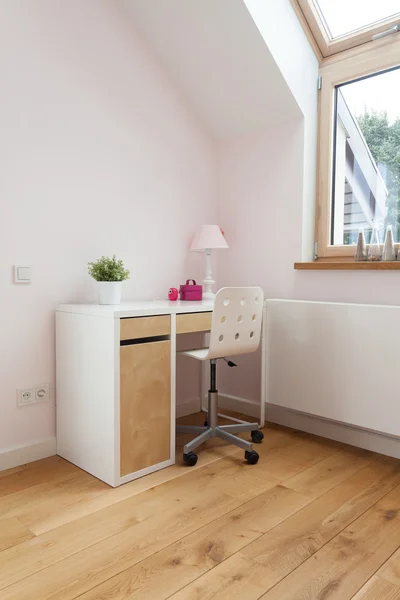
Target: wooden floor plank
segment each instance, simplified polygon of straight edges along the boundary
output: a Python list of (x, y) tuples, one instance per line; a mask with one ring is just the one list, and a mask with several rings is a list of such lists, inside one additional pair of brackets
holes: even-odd
[[(124, 553), (132, 544), (131, 531), (137, 525), (141, 525), (134, 530), (141, 544), (144, 533), (153, 531), (154, 541), (155, 548), (165, 536), (165, 544), (180, 537), (177, 531), (170, 531), (171, 527), (180, 527), (182, 535), (201, 525), (203, 519), (213, 519), (220, 514), (219, 510), (225, 513), (241, 503), (222, 493), (214, 484), (215, 467), (211, 465), (212, 471), (211, 475), (207, 472), (208, 467), (196, 472), (189, 470), (183, 485), (180, 478), (155, 487), (133, 497), (69, 523), (40, 536), (40, 540), (1, 553), (0, 589), (34, 573), (39, 570), (108, 538), (112, 536), (116, 538), (109, 547), (117, 546), (118, 552)], [(219, 461), (218, 485), (223, 484), (224, 476), (228, 482), (232, 477), (223, 461)], [(200, 501), (204, 503), (197, 508), (195, 516), (194, 510)], [(272, 485), (266, 479), (265, 487)], [(241, 463), (237, 463), (237, 468), (241, 470)], [(124, 534), (118, 538), (118, 533)]]
[[(316, 438), (294, 432), (288, 435), (271, 439), (266, 438), (265, 443), (256, 446), (260, 459), (256, 468), (251, 468), (243, 458), (243, 450), (237, 450), (234, 454), (225, 457), (223, 461), (217, 461), (209, 465), (200, 474), (193, 477), (192, 472), (184, 478), (186, 483), (190, 487), (192, 478), (197, 481), (199, 477), (203, 478), (208, 484), (211, 479), (213, 487), (244, 502), (266, 491), (277, 484), (285, 482), (287, 478), (304, 472), (304, 470), (320, 464), (339, 453), (345, 452), (344, 456), (339, 459), (341, 466), (345, 460), (347, 472), (354, 472), (369, 462), (376, 459), (375, 455), (361, 450), (348, 452), (335, 444), (325, 444)], [(327, 469), (332, 465), (328, 463)]]
[(22, 471), (23, 469), (23, 467), (21, 465), (20, 467), (16, 467), (9, 469), (1, 471), (0, 472), (0, 479), (1, 479)]
[(263, 596), (262, 600), (308, 600), (312, 598), (329, 598), (329, 600), (350, 600), (396, 550), (400, 543), (400, 487), (397, 487), (345, 529), (331, 541)]
[(397, 460), (382, 458), (366, 467), (326, 493), (270, 532), (245, 548), (242, 553), (268, 567), (277, 576), (275, 583), (287, 575), (359, 517), (392, 490), (400, 484), (400, 474)]
[[(0, 578), (2, 590), (0, 594), (1, 600), (47, 600), (51, 598), (62, 600), (75, 597), (123, 569), (128, 567), (179, 540), (182, 536), (218, 519), (239, 502), (218, 492), (207, 491), (203, 494), (197, 490), (193, 499), (180, 501), (174, 508), (165, 511), (149, 508), (152, 514), (137, 523), (131, 514), (131, 526), (127, 525), (122, 531), (74, 554), (71, 546), (68, 558), (56, 561), (43, 545), (33, 556), (30, 564), (23, 562), (16, 555), (10, 560), (3, 561), (3, 554), (0, 554)], [(65, 552), (65, 547), (61, 545), (59, 552)], [(98, 522), (97, 529), (101, 528)]]
[(284, 481), (286, 486), (301, 492), (318, 497), (333, 487), (345, 480), (365, 466), (377, 459), (377, 454), (350, 446), (332, 455), (325, 460), (314, 465), (291, 478)]
[(262, 566), (244, 555), (240, 552), (237, 552), (212, 569), (202, 576), (169, 597), (170, 600), (257, 600), (262, 594), (268, 585), (269, 581), (269, 571)]
[(260, 454), (261, 458), (257, 465), (263, 472), (284, 482), (302, 472), (308, 468), (319, 463), (326, 458), (333, 455), (344, 448), (343, 444), (331, 443), (325, 444), (318, 438), (298, 432), (293, 434), (292, 442), (272, 453), (264, 452), (264, 444), (257, 446), (257, 450)]
[[(243, 472), (243, 460), (228, 457), (197, 471), (185, 469), (184, 483), (179, 480), (172, 480), (138, 495), (99, 511), (40, 536), (40, 543), (26, 544), (22, 548), (0, 555), (3, 568), (0, 574), (0, 589), (34, 573), (39, 569), (50, 565), (90, 546), (128, 529), (135, 524), (131, 514), (136, 514), (138, 507), (147, 506), (147, 510), (141, 518), (146, 518), (160, 507), (168, 506), (168, 498), (176, 494), (181, 497), (186, 494), (191, 503), (197, 499), (200, 490), (206, 494), (208, 490), (234, 489), (241, 490), (241, 486), (237, 484), (237, 474)], [(303, 465), (305, 459), (299, 448), (312, 448), (314, 453), (310, 454), (309, 462), (315, 462), (315, 455), (321, 449), (309, 438), (293, 439), (289, 436), (278, 436), (274, 443), (267, 442), (263, 447), (265, 454), (270, 449), (271, 456), (283, 447), (287, 449), (292, 441), (296, 448), (299, 458), (298, 465)], [(267, 489), (277, 482), (270, 476), (261, 477), (257, 488), (252, 491), (257, 494), (262, 486)], [(125, 552), (126, 540), (130, 537), (125, 536), (124, 540), (116, 539), (117, 552)], [(259, 473), (253, 466), (245, 465), (250, 472)], [(117, 490), (111, 490), (118, 493), (127, 487), (123, 486)], [(232, 509), (236, 504), (227, 504), (227, 509)], [(330, 447), (326, 452), (333, 452), (335, 447)], [(155, 521), (155, 527), (159, 527), (161, 522)], [(230, 465), (234, 465), (237, 471), (230, 469)]]
[[(102, 493), (86, 494), (77, 502), (71, 503), (68, 507), (62, 506), (59, 510), (55, 502), (52, 509), (45, 514), (33, 516), (30, 522), (30, 526), (36, 535), (40, 535), (51, 530), (114, 505), (122, 501), (135, 496), (180, 477), (195, 473), (201, 469), (213, 465), (216, 473), (219, 469), (218, 464), (224, 457), (234, 456), (232, 463), (243, 465), (242, 456), (243, 452), (234, 447), (226, 445), (216, 448), (210, 447), (202, 451), (197, 465), (193, 468), (182, 467), (180, 463), (114, 489), (108, 486)], [(287, 447), (294, 442), (292, 432), (279, 429), (269, 429), (266, 433), (266, 438), (262, 446), (262, 455), (270, 454), (281, 448)], [(243, 497), (248, 497), (247, 490), (250, 488), (243, 486), (236, 487), (242, 490)], [(39, 498), (42, 493), (46, 493), (44, 488), (36, 491)], [(78, 468), (76, 472), (83, 473)], [(328, 450), (333, 453), (334, 448)], [(10, 504), (13, 504), (10, 496)], [(189, 478), (188, 484), (192, 483)]]
[[(192, 470), (181, 465), (181, 446), (190, 437), (178, 436), (178, 464), (114, 490), (67, 462), (55, 457), (0, 473), (0, 600), (164, 600), (210, 600), (217, 597), (223, 600), (400, 600), (400, 462), (280, 426), (268, 426), (263, 443), (256, 447), (261, 459), (255, 467), (245, 464), (242, 450), (213, 439), (201, 448), (197, 465)], [(190, 423), (202, 422), (204, 414), (185, 418)]]
[(397, 586), (374, 575), (368, 582), (353, 598), (353, 600), (400, 600), (400, 588)]
[(44, 532), (42, 523), (52, 519), (52, 515), (63, 512), (84, 499), (89, 500), (111, 489), (106, 484), (76, 468), (76, 471), (69, 474), (62, 479), (50, 480), (35, 486), (26, 488), (0, 498), (0, 521), (16, 516), (36, 534)]
[(400, 550), (397, 550), (383, 566), (379, 570), (376, 574), (385, 579), (390, 582), (400, 587)]
[(0, 498), (16, 492), (20, 490), (24, 490), (50, 480), (56, 481), (58, 479), (62, 479), (72, 473), (76, 473), (77, 467), (58, 457), (50, 457), (50, 458), (25, 465), (22, 469), (15, 472), (14, 470), (6, 476), (4, 472), (0, 482)]
[(0, 522), (0, 551), (4, 550), (13, 546), (15, 546), (27, 540), (31, 539), (35, 537), (33, 533), (24, 525), (16, 518), (11, 518)]
[[(75, 588), (75, 595), (61, 596), (62, 600), (80, 597), (84, 600), (97, 600), (108, 598), (119, 600), (130, 598), (139, 598), (143, 600), (157, 600), (168, 597), (205, 572), (214, 567), (311, 501), (305, 495), (279, 485), (244, 504), (210, 524), (181, 539), (159, 552), (151, 556), (132, 567), (126, 562), (124, 571), (110, 578), (103, 583), (83, 594), (83, 586), (87, 586), (87, 580)], [(102, 572), (103, 580), (110, 573)]]
[[(240, 570), (240, 584), (236, 579), (233, 583), (230, 578), (235, 572), (236, 559), (229, 559), (212, 569), (176, 595), (176, 599), (191, 598), (205, 599), (212, 598), (210, 589), (219, 597), (226, 597), (225, 592), (226, 585), (234, 594), (248, 585), (246, 600), (257, 600), (261, 582), (265, 591), (271, 588), (300, 565), (325, 544), (332, 539), (354, 520), (400, 483), (400, 474), (397, 460), (383, 458), (373, 462), (275, 527), (242, 549), (239, 564), (247, 564), (248, 568)], [(337, 476), (333, 470), (331, 484)], [(331, 472), (327, 471), (326, 478), (329, 482)], [(305, 471), (305, 479), (309, 478)]]
[[(106, 549), (103, 562), (106, 566), (109, 561), (107, 546), (116, 547), (115, 556), (125, 553), (126, 541), (130, 536), (124, 532), (135, 524), (132, 518), (140, 510), (141, 516), (139, 521), (146, 519), (160, 507), (168, 506), (168, 493), (171, 497), (177, 493), (182, 497), (185, 493), (189, 501), (197, 498), (200, 492), (204, 495), (209, 491), (217, 492), (226, 489), (234, 498), (239, 492), (241, 496), (251, 497), (277, 483), (271, 472), (278, 474), (283, 478), (288, 474), (292, 475), (330, 455), (343, 446), (330, 443), (325, 445), (323, 441), (307, 435), (297, 434), (286, 434), (271, 444), (268, 440), (260, 446), (260, 455), (268, 459), (255, 466), (244, 464), (243, 457), (228, 456), (197, 471), (185, 469), (186, 474), (183, 481), (171, 480), (160, 486), (155, 487), (132, 499), (128, 499), (49, 532), (40, 536), (40, 543), (33, 545), (28, 543), (13, 553), (12, 549), (6, 554), (0, 554), (0, 559), (5, 566), (0, 573), (0, 589), (15, 583), (21, 579), (32, 575), (38, 570), (49, 566), (89, 547), (104, 541), (101, 547)], [(246, 481), (259, 479), (258, 485), (252, 484), (245, 488), (237, 483), (241, 473), (246, 473), (243, 468), (247, 468)], [(118, 537), (109, 544), (106, 540), (112, 535)], [(164, 540), (164, 544), (172, 543), (176, 538)], [(154, 527), (160, 527), (160, 522), (154, 520)], [(227, 510), (234, 507), (226, 502)], [(104, 577), (103, 566), (100, 571)]]

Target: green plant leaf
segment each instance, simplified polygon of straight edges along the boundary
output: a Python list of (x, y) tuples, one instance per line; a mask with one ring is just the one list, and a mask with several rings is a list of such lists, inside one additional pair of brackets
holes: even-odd
[(130, 272), (124, 268), (123, 260), (118, 260), (114, 254), (112, 258), (103, 256), (95, 262), (88, 262), (88, 272), (96, 281), (109, 282), (118, 282), (123, 281), (129, 278)]

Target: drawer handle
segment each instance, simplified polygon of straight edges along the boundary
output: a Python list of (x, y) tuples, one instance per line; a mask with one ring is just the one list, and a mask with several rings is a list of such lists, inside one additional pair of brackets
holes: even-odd
[(121, 340), (120, 342), (120, 346), (124, 346), (142, 344), (153, 342), (166, 341), (170, 339), (171, 338), (167, 335), (162, 335), (158, 336), (154, 336), (125, 340)]

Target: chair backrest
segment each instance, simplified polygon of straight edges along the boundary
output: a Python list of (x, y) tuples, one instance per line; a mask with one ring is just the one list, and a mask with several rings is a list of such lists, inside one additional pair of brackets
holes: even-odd
[(211, 328), (208, 359), (219, 358), (253, 352), (258, 348), (260, 342), (264, 294), (260, 287), (227, 287), (219, 290), (216, 295)]

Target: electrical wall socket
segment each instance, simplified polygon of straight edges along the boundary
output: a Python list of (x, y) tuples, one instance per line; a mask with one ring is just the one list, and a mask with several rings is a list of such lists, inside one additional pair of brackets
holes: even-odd
[(49, 399), (49, 385), (50, 384), (46, 383), (35, 388), (35, 402), (39, 402), (46, 401)]
[(22, 390), (18, 390), (17, 401), (17, 405), (20, 406), (24, 406), (33, 403), (35, 398), (34, 391), (33, 389), (26, 389)]
[(49, 398), (50, 391), (49, 390), (49, 383), (43, 383), (45, 384), (37, 385), (32, 388), (23, 389), (17, 390), (17, 403), (18, 407), (22, 407), (31, 404), (47, 401)]

